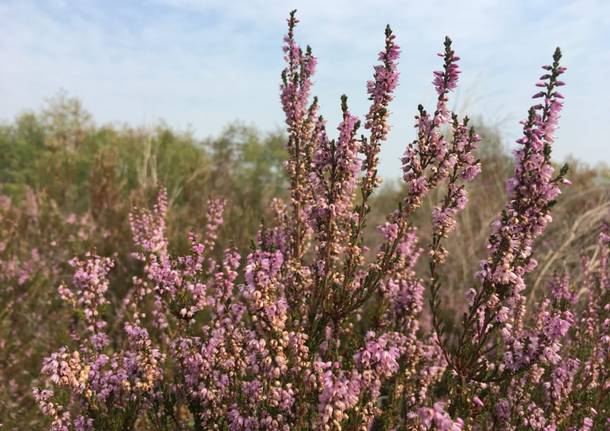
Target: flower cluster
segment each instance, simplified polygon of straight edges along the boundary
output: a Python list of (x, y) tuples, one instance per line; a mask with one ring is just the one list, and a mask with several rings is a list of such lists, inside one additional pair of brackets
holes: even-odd
[[(553, 176), (554, 169), (550, 159), (551, 147), (563, 96), (556, 89), (564, 83), (557, 78), (566, 71), (559, 64), (561, 53), (557, 48), (552, 66), (543, 66), (546, 72), (537, 86), (547, 89), (536, 94), (534, 98), (544, 98), (542, 103), (530, 107), (528, 119), (523, 122), (523, 137), (518, 140), (520, 148), (515, 151), (515, 174), (507, 183), (509, 201), (498, 219), (492, 223), (492, 232), (488, 241), (489, 257), (481, 263), (481, 269), (477, 275), (480, 280), (479, 288), (468, 292), (469, 308), (464, 318), (458, 347), (453, 355), (453, 365), (463, 384), (472, 387), (473, 381), (484, 385), (489, 382), (506, 379), (512, 373), (521, 372), (543, 358), (550, 361), (557, 357), (555, 351), (559, 348), (555, 341), (564, 336), (571, 322), (571, 316), (560, 317), (546, 310), (541, 311), (540, 327), (532, 333), (523, 325), (526, 315), (525, 276), (535, 268), (538, 262), (532, 257), (534, 240), (540, 236), (551, 219), (550, 210), (560, 192), (559, 184), (566, 181), (567, 168), (563, 168), (557, 176)], [(457, 396), (463, 405), (467, 405), (466, 395), (462, 392), (467, 387), (459, 387)], [(503, 361), (499, 364), (484, 353), (495, 356), (502, 355)], [(499, 332), (503, 340), (499, 344), (493, 337)]]
[[(163, 376), (161, 365), (165, 358), (157, 347), (153, 346), (147, 330), (135, 324), (127, 323), (124, 328), (126, 334), (125, 347), (115, 351), (109, 345), (109, 338), (106, 332), (107, 322), (102, 318), (103, 306), (108, 303), (104, 296), (108, 288), (108, 274), (113, 265), (112, 260), (89, 254), (84, 261), (74, 259), (71, 264), (76, 268), (70, 288), (62, 285), (59, 289), (63, 299), (69, 302), (82, 317), (86, 332), (90, 335), (80, 342), (79, 349), (71, 351), (64, 347), (44, 360), (42, 372), (55, 389), (35, 389), (34, 394), (44, 412), (53, 419), (51, 429), (59, 431), (69, 429), (84, 430), (103, 427), (118, 420), (125, 427), (132, 427), (137, 419), (137, 411), (150, 403)], [(87, 417), (81, 415), (74, 417), (69, 409), (51, 400), (59, 389), (67, 390), (75, 397), (80, 408), (88, 413)], [(125, 415), (117, 415), (116, 411), (126, 411)]]

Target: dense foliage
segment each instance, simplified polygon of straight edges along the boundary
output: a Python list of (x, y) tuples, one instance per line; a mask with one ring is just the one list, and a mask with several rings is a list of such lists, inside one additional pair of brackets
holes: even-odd
[[(482, 429), (603, 430), (610, 425), (610, 285), (608, 261), (610, 230), (603, 221), (609, 211), (607, 172), (553, 166), (551, 152), (563, 100), (559, 49), (542, 75), (512, 161), (492, 142), (493, 133), (477, 134), (467, 117), (462, 118), (448, 109), (449, 94), (458, 86), (459, 60), (448, 37), (444, 44), (442, 69), (433, 76), (438, 103), (429, 111), (419, 105), (415, 119), (416, 137), (403, 154), (402, 185), (379, 191), (378, 156), (389, 130), (389, 105), (398, 82), (397, 62), (400, 52), (389, 26), (368, 91), (371, 106), (362, 123), (350, 111), (345, 95), (341, 101), (342, 118), (336, 138), (330, 138), (316, 98), (309, 100), (316, 60), (309, 48), (302, 50), (293, 36), (297, 21), (293, 12), (284, 44), (286, 67), (282, 74), (281, 97), (288, 133), (262, 137), (251, 129), (232, 125), (223, 136), (201, 143), (163, 127), (150, 131), (96, 127), (77, 102), (61, 97), (43, 115), (27, 114), (0, 131), (3, 196), (0, 209), (2, 288), (0, 382), (8, 388), (1, 397), (4, 427), (22, 428), (33, 397), (49, 422), (32, 415), (27, 428), (50, 426), (53, 430), (208, 429), (254, 430), (273, 429)], [(144, 207), (159, 189), (153, 208)], [(503, 174), (508, 178), (506, 190), (499, 184)], [(42, 363), (40, 379), (33, 377)]]

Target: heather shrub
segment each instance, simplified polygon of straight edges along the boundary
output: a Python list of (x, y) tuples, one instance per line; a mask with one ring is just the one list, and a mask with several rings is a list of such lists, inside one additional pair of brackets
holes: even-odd
[[(610, 304), (608, 258), (610, 232), (601, 219), (608, 198), (603, 189), (588, 204), (579, 223), (570, 224), (574, 238), (559, 239), (568, 245), (547, 258), (543, 270), (535, 279), (537, 241), (551, 228), (551, 215), (564, 187), (570, 186), (567, 167), (557, 167), (551, 162), (552, 145), (563, 103), (561, 53), (558, 48), (536, 85), (535, 103), (528, 111), (506, 184), (505, 201), (495, 208), (489, 228), (485, 214), (472, 222), (478, 211), (467, 213), (469, 195), (480, 206), (490, 182), (472, 182), (485, 169), (476, 152), (481, 140), (468, 119), (448, 110), (449, 96), (459, 83), (459, 60), (448, 37), (440, 54), (443, 67), (432, 76), (438, 100), (430, 110), (419, 105), (415, 119), (416, 138), (405, 149), (398, 204), (370, 232), (380, 179), (377, 170), (379, 151), (389, 132), (389, 105), (398, 82), (399, 48), (390, 27), (367, 89), (371, 105), (362, 122), (351, 112), (345, 95), (341, 100), (342, 119), (333, 138), (311, 92), (316, 60), (310, 48), (302, 50), (295, 40), (296, 16), (292, 12), (284, 42), (285, 65), (280, 88), (282, 106), (286, 116), (286, 197), (273, 200), (246, 253), (222, 238), (224, 199), (209, 198), (203, 229), (188, 233), (188, 246), (173, 250), (169, 241), (173, 188), (161, 188), (153, 208), (136, 207), (128, 216), (134, 251), (122, 260), (92, 252), (70, 260), (72, 279), (59, 284), (58, 295), (75, 312), (68, 342), (43, 360), (41, 378), (32, 392), (54, 430), (203, 429), (258, 430), (287, 429), (475, 429), (602, 430), (609, 425)], [(481, 241), (466, 254), (481, 259), (469, 262), (472, 278), (457, 274), (452, 259), (461, 252), (454, 238), (464, 224), (471, 230), (485, 230), (485, 237), (470, 235), (469, 241)], [(557, 262), (574, 241), (581, 244), (576, 258), (559, 266)], [(114, 282), (126, 287), (118, 302), (110, 295)], [(257, 188), (284, 177), (270, 170)], [(444, 299), (450, 294), (465, 298), (448, 308)], [(130, 259), (127, 270), (116, 267), (124, 259)], [(242, 235), (246, 232), (229, 229), (224, 234)], [(458, 309), (462, 317), (446, 319)]]
[(110, 339), (120, 341), (121, 323), (116, 317), (122, 313), (120, 305), (131, 286), (131, 275), (138, 271), (138, 265), (131, 257), (132, 242), (129, 223), (129, 212), (134, 205), (146, 205), (154, 198), (161, 183), (167, 186), (172, 212), (169, 218), (173, 229), (167, 233), (173, 240), (173, 250), (188, 250), (187, 230), (200, 230), (206, 219), (201, 210), (208, 197), (199, 190), (213, 190), (240, 204), (228, 209), (226, 224), (233, 234), (218, 238), (219, 244), (233, 244), (242, 252), (246, 251), (271, 198), (280, 194), (284, 179), (281, 168), (284, 151), (279, 133), (264, 134), (238, 123), (228, 126), (221, 135), (200, 141), (186, 133), (176, 132), (162, 125), (152, 130), (113, 126), (97, 126), (77, 100), (59, 94), (40, 112), (22, 114), (12, 123), (0, 126), (0, 307), (0, 422), (5, 429), (43, 429), (46, 422), (35, 405), (31, 389), (40, 369), (42, 357), (71, 341), (70, 335), (78, 332), (78, 313), (65, 306), (57, 293), (58, 284), (70, 280), (73, 270), (68, 261), (89, 251), (113, 258), (112, 289), (107, 292), (108, 303), (104, 311), (104, 319), (118, 322), (118, 331), (111, 325)]
[[(66, 264), (74, 253), (83, 253), (94, 245), (92, 238), (105, 236), (87, 215), (64, 214), (51, 199), (43, 193), (37, 194), (26, 188), (24, 202), (17, 203), (6, 195), (0, 195), (0, 302), (0, 386), (5, 389), (0, 391), (1, 419), (4, 426), (22, 423), (24, 413), (37, 409), (29, 394), (33, 378), (37, 375), (41, 360), (51, 348), (55, 348), (57, 343), (64, 344), (69, 341), (70, 312), (60, 302), (55, 288), (61, 280), (69, 280), (71, 271)], [(35, 415), (35, 423), (40, 427), (43, 422)], [(65, 325), (56, 325), (49, 322), (63, 322)]]

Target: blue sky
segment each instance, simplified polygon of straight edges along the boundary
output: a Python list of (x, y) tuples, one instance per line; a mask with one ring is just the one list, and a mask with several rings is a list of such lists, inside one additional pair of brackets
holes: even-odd
[(280, 47), (288, 10), (299, 9), (298, 41), (311, 45), (320, 62), (313, 92), (320, 97), (324, 113), (332, 126), (339, 118), (339, 95), (348, 94), (353, 112), (363, 114), (367, 111), (366, 81), (370, 79), (377, 52), (383, 46), (383, 28), (390, 23), (403, 50), (400, 63), (401, 81), (392, 109), (392, 133), (382, 152), (382, 172), (387, 178), (399, 174), (399, 158), (406, 144), (413, 138), (412, 120), (418, 102), (428, 106), (433, 102), (432, 71), (439, 67), (438, 56), (444, 35), (452, 37), (456, 51), (462, 58), (461, 86), (452, 101), (456, 110), (498, 126), (509, 145), (519, 134), (518, 121), (525, 115), (541, 65), (549, 62), (555, 46), (561, 46), (568, 72), (565, 76), (566, 103), (555, 151), (558, 161), (571, 154), (587, 162), (610, 161), (610, 103), (610, 0), (561, 1), (508, 0), (447, 1), (345, 0), (281, 1), (265, 0), (225, 1), (185, 0), (72, 0), (0, 0), (0, 17), (5, 35), (0, 40), (2, 63), (0, 70), (0, 120), (7, 121), (22, 111), (40, 107), (45, 99), (63, 89), (80, 98), (99, 123), (126, 123), (151, 126), (162, 119), (170, 125), (202, 137), (219, 133), (228, 122), (238, 119), (266, 130), (283, 126), (278, 94), (279, 75), (283, 66)]

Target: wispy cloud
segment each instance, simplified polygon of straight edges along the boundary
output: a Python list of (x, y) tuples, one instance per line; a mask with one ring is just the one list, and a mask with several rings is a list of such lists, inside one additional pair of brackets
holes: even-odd
[(383, 40), (383, 27), (390, 22), (403, 49), (401, 68), (401, 84), (393, 108), (393, 131), (382, 155), (382, 172), (388, 176), (396, 175), (403, 146), (412, 138), (412, 116), (417, 102), (432, 102), (431, 71), (438, 67), (437, 51), (445, 34), (451, 35), (463, 60), (462, 86), (456, 103), (494, 123), (508, 117), (504, 130), (509, 141), (518, 135), (518, 121), (525, 113), (541, 63), (548, 62), (556, 44), (562, 46), (569, 69), (566, 107), (557, 145), (559, 158), (571, 153), (587, 161), (610, 160), (606, 124), (610, 91), (605, 82), (610, 64), (610, 2), (602, 0), (562, 1), (515, 1), (486, 0), (462, 2), (436, 0), (425, 2), (389, 0), (365, 1), (275, 1), (261, 0), (223, 1), (169, 0), (143, 1), (50, 1), (10, 0), (0, 4), (0, 17), (6, 36), (0, 40), (3, 66), (0, 70), (0, 118), (9, 119), (24, 109), (38, 106), (61, 87), (80, 98), (100, 122), (152, 123), (161, 118), (183, 129), (190, 125), (200, 136), (216, 133), (228, 122), (237, 118), (270, 129), (281, 125), (281, 112), (277, 95), (279, 73), (282, 67), (280, 47), (287, 11), (297, 7), (302, 23), (297, 34), (302, 42), (311, 44), (320, 60), (315, 91), (322, 100), (324, 111), (331, 121), (337, 119), (339, 94), (348, 93), (354, 110), (364, 113), (367, 108), (365, 84)]

